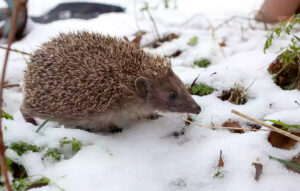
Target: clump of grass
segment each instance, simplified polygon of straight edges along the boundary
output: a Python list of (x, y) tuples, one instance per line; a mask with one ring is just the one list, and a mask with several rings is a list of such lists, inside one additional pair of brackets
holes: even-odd
[(32, 188), (40, 187), (48, 185), (50, 183), (50, 179), (46, 177), (43, 177), (35, 181), (30, 180), (34, 177), (30, 176), (25, 178), (20, 179), (16, 179), (13, 183), (12, 186), (15, 191), (23, 191), (28, 190)]
[(9, 148), (13, 150), (19, 155), (21, 156), (22, 155), (26, 152), (29, 151), (35, 152), (39, 152), (43, 149), (40, 147), (39, 147), (36, 145), (29, 144), (25, 142), (21, 141), (19, 142), (13, 143)]
[(193, 95), (203, 96), (211, 94), (214, 90), (212, 87), (207, 85), (203, 83), (199, 83), (201, 84), (195, 84), (192, 86), (190, 91), (192, 95)]
[(209, 59), (205, 58), (201, 58), (200, 60), (195, 60), (193, 64), (194, 65), (199, 67), (203, 67), (201, 68), (206, 67), (211, 64), (211, 61)]
[(72, 151), (75, 153), (77, 153), (80, 149), (81, 151), (82, 145), (81, 141), (78, 140), (73, 137), (71, 140), (66, 137), (64, 137), (60, 142), (60, 147), (63, 147), (64, 145), (71, 144), (72, 146)]
[[(11, 159), (7, 157), (6, 158), (6, 163), (9, 173), (11, 173), (12, 181), (12, 187), (14, 191), (23, 191), (28, 190), (33, 188), (37, 188), (49, 185), (51, 182), (53, 186), (54, 186), (59, 190), (64, 191), (64, 189), (63, 189), (53, 182), (48, 178), (44, 176), (35, 175), (31, 176), (28, 176), (27, 172), (23, 166), (15, 162)], [(1, 179), (0, 182), (0, 191), (4, 184)], [(1, 172), (0, 175), (1, 177)]]
[(47, 159), (49, 159), (55, 161), (60, 161), (62, 157), (62, 155), (61, 151), (60, 151), (56, 148), (49, 148), (43, 156), (42, 159), (43, 161)]
[(3, 110), (2, 111), (2, 117), (6, 119), (13, 120), (14, 120), (13, 116), (9, 114)]

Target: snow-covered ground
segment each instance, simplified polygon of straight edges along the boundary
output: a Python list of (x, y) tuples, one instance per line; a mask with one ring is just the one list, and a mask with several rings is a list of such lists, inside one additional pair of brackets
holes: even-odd
[[(4, 136), (6, 145), (19, 141), (23, 141), (33, 144), (57, 147), (62, 137), (74, 137), (82, 142), (84, 146), (74, 157), (54, 163), (46, 163), (41, 160), (42, 153), (27, 152), (20, 157), (11, 150), (7, 150), (7, 155), (23, 164), (30, 175), (42, 174), (48, 177), (67, 191), (173, 191), (177, 190), (196, 191), (248, 191), (297, 191), (300, 186), (300, 175), (289, 171), (278, 162), (269, 159), (269, 155), (280, 158), (288, 159), (300, 152), (300, 143), (293, 150), (283, 150), (272, 147), (267, 140), (268, 132), (249, 132), (242, 134), (235, 134), (225, 130), (214, 130), (190, 125), (184, 135), (175, 138), (172, 133), (180, 130), (185, 126), (183, 120), (186, 116), (182, 114), (164, 114), (162, 118), (154, 121), (140, 121), (125, 129), (122, 133), (110, 135), (96, 134), (84, 131), (64, 128), (53, 122), (47, 124), (39, 133), (35, 133), (36, 127), (24, 121), (19, 110), (22, 99), (21, 88), (5, 89), (4, 109), (15, 117), (14, 121), (4, 119)], [(169, 55), (178, 50), (184, 51), (181, 55), (172, 59), (173, 71), (186, 83), (190, 83), (200, 74), (198, 81), (208, 84), (216, 89), (212, 94), (203, 97), (193, 96), (201, 106), (203, 111), (198, 115), (191, 116), (201, 125), (220, 125), (229, 119), (245, 122), (246, 121), (230, 113), (232, 108), (259, 119), (274, 119), (293, 124), (300, 124), (300, 108), (294, 100), (300, 101), (299, 91), (284, 91), (274, 84), (267, 70), (269, 64), (276, 56), (276, 51), (268, 51), (267, 55), (262, 52), (267, 33), (261, 24), (250, 21), (255, 28), (251, 28), (248, 22), (239, 19), (217, 29), (212, 37), (209, 21), (214, 27), (234, 15), (249, 16), (261, 6), (262, 0), (233, 0), (229, 1), (219, 0), (202, 1), (192, 0), (171, 0), (171, 9), (163, 9), (162, 1), (155, 0), (149, 4), (154, 7), (158, 5), (158, 9), (151, 11), (162, 35), (172, 32), (180, 34), (180, 38), (165, 43), (159, 48), (145, 50), (154, 54)], [(87, 21), (75, 19), (59, 21), (44, 25), (29, 22), (28, 36), (13, 44), (13, 48), (31, 52), (37, 49), (39, 45), (60, 32), (83, 30), (94, 31), (120, 37), (125, 36), (131, 37), (139, 28), (148, 32), (142, 39), (142, 44), (147, 44), (156, 37), (150, 19), (138, 10), (134, 11), (134, 0), (106, 0), (110, 2), (127, 7), (128, 12), (105, 14)], [(254, 81), (248, 92), (250, 98), (245, 105), (234, 105), (226, 101), (221, 101), (218, 97), (224, 89), (229, 89), (237, 83), (247, 88)], [(11, 52), (7, 76), (9, 83), (22, 83), (23, 73), (26, 67), (25, 56)], [(42, 14), (59, 2), (52, 0), (45, 1), (29, 0), (29, 11), (34, 15)], [(211, 59), (213, 64), (206, 68), (191, 67), (193, 61), (203, 57)], [(224, 167), (221, 171), (225, 177), (214, 178), (220, 150), (223, 151)], [(259, 181), (254, 180), (255, 170), (251, 163), (259, 161), (263, 166), (263, 173)], [(199, 43), (193, 47), (186, 45), (192, 36), (198, 36)], [(32, 189), (41, 191), (58, 190), (54, 185)], [(278, 49), (286, 41), (282, 40), (273, 46)], [(136, 0), (136, 7), (142, 7), (142, 1)], [(225, 38), (226, 47), (218, 46)], [(4, 59), (4, 51), (0, 50), (0, 57)], [(172, 9), (175, 1), (179, 9)]]

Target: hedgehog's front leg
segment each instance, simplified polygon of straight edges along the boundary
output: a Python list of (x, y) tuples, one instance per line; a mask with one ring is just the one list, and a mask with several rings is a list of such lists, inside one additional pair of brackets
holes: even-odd
[(155, 112), (154, 112), (152, 113), (151, 113), (142, 117), (147, 120), (155, 120), (160, 118), (161, 117), (163, 116)]
[(112, 123), (109, 123), (107, 126), (107, 128), (108, 132), (113, 133), (121, 133), (122, 132), (122, 128), (120, 128), (116, 125)]
[(26, 122), (30, 123), (36, 126), (38, 125), (36, 121), (30, 114), (31, 112), (29, 108), (25, 107), (25, 105), (23, 104), (20, 109), (20, 111), (23, 116), (23, 118), (24, 118)]

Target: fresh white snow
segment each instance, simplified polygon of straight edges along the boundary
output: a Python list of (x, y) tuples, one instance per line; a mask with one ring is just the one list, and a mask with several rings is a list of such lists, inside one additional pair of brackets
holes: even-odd
[[(35, 133), (36, 127), (24, 121), (19, 110), (22, 99), (22, 88), (12, 88), (4, 91), (4, 110), (13, 115), (15, 120), (4, 120), (4, 137), (6, 145), (19, 141), (23, 141), (33, 144), (57, 147), (62, 137), (74, 137), (82, 142), (84, 146), (74, 157), (55, 163), (41, 161), (42, 153), (27, 152), (20, 157), (13, 150), (7, 150), (7, 155), (23, 164), (30, 175), (45, 175), (67, 191), (175, 191), (179, 190), (192, 191), (297, 191), (300, 186), (300, 175), (287, 170), (282, 164), (269, 159), (269, 155), (279, 158), (289, 159), (300, 152), (300, 143), (293, 150), (283, 150), (272, 147), (267, 140), (268, 132), (249, 132), (242, 134), (235, 134), (225, 130), (214, 130), (190, 125), (185, 134), (177, 138), (172, 136), (173, 132), (181, 130), (184, 126), (185, 114), (163, 114), (163, 118), (153, 121), (140, 121), (125, 129), (122, 133), (109, 135), (90, 133), (85, 131), (65, 128), (53, 122), (47, 124), (39, 133)], [(172, 32), (180, 34), (180, 38), (165, 43), (157, 49), (144, 49), (154, 54), (169, 55), (179, 49), (183, 51), (180, 56), (172, 59), (173, 71), (186, 83), (190, 83), (200, 74), (198, 81), (210, 85), (216, 89), (212, 94), (203, 97), (193, 96), (201, 106), (203, 111), (198, 115), (191, 116), (201, 125), (220, 125), (229, 119), (237, 120), (242, 124), (247, 121), (230, 113), (231, 109), (235, 109), (258, 119), (274, 119), (293, 124), (300, 124), (300, 107), (294, 100), (300, 101), (299, 90), (285, 91), (274, 84), (267, 70), (269, 63), (276, 58), (277, 51), (288, 40), (284, 39), (274, 45), (274, 49), (264, 54), (263, 47), (267, 34), (262, 25), (251, 21), (255, 29), (251, 29), (247, 21), (238, 19), (216, 30), (213, 38), (207, 19), (215, 26), (234, 15), (249, 16), (261, 6), (262, 0), (233, 0), (229, 1), (215, 0), (205, 1), (189, 0), (170, 0), (171, 5), (176, 1), (178, 9), (163, 9), (162, 1), (149, 1), (151, 6), (159, 5), (157, 10), (150, 10), (157, 23), (161, 35)], [(147, 44), (156, 37), (152, 24), (148, 17), (137, 10), (135, 15), (132, 0), (99, 1), (108, 2), (127, 7), (128, 13), (109, 13), (87, 21), (75, 19), (54, 22), (45, 25), (29, 22), (28, 33), (24, 39), (13, 44), (13, 48), (31, 52), (37, 49), (39, 45), (60, 32), (83, 30), (94, 31), (120, 37), (126, 36), (130, 38), (137, 30), (136, 21), (139, 28), (148, 32), (142, 39), (142, 44)], [(234, 105), (226, 101), (221, 101), (218, 97), (223, 90), (231, 88), (237, 83), (247, 88), (254, 81), (248, 92), (250, 98), (245, 105)], [(6, 80), (10, 83), (22, 83), (27, 57), (11, 52)], [(45, 1), (29, 0), (29, 11), (34, 15), (42, 14), (61, 1), (49, 0)], [(224, 168), (221, 168), (224, 178), (214, 178), (220, 150), (223, 151)], [(191, 67), (194, 60), (204, 57), (209, 58), (213, 61), (208, 68)], [(255, 170), (251, 162), (260, 162), (263, 166), (263, 173), (259, 181), (254, 180)], [(192, 36), (198, 36), (198, 44), (193, 47), (186, 45)], [(33, 189), (31, 190), (42, 191), (58, 190), (54, 185)], [(217, 45), (225, 38), (227, 46), (221, 48)], [(143, 1), (136, 1), (136, 7), (141, 8)], [(0, 50), (0, 57), (4, 58), (5, 51)], [(199, 16), (191, 19), (195, 14)]]

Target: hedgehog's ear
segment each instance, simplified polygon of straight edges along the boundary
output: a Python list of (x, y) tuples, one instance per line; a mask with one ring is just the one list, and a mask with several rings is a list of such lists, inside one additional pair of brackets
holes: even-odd
[(135, 87), (138, 94), (144, 98), (146, 98), (149, 88), (149, 83), (150, 83), (148, 79), (144, 77), (140, 77), (136, 79), (135, 82)]

